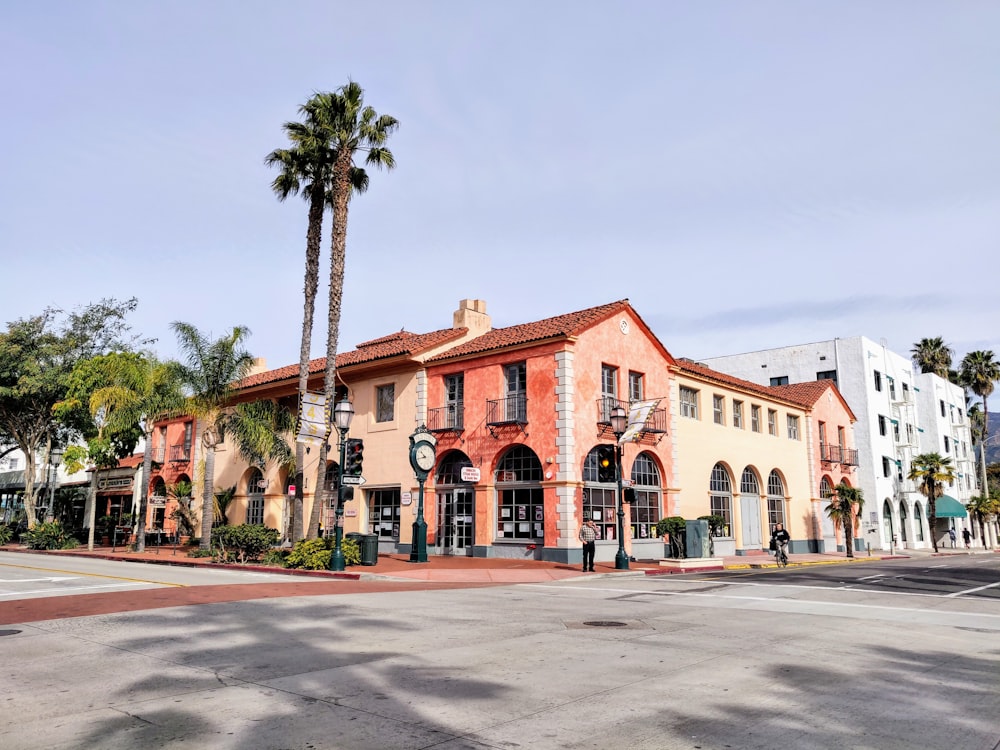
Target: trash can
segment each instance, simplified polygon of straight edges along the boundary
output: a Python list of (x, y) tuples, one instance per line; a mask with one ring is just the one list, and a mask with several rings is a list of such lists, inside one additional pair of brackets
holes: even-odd
[(361, 548), (361, 564), (367, 566), (373, 566), (377, 564), (378, 548), (378, 536), (373, 534), (368, 535), (358, 535), (361, 537), (358, 541)]

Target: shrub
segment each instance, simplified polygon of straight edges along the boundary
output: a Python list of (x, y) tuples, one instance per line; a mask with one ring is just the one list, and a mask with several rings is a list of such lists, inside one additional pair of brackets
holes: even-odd
[(188, 557), (195, 558), (214, 557), (216, 554), (214, 550), (205, 550), (198, 548), (194, 548), (196, 549), (189, 550), (187, 554)]
[(656, 529), (659, 536), (669, 535), (670, 545), (670, 556), (680, 558), (685, 557), (684, 540), (686, 525), (686, 521), (683, 517), (677, 516), (670, 516), (672, 517), (661, 518), (657, 523)]
[(267, 527), (262, 524), (243, 524), (236, 526), (224, 526), (213, 528), (212, 533), (212, 548), (216, 553), (216, 559), (220, 562), (237, 562), (241, 564), (258, 560), (278, 542), (280, 535), (278, 531)]
[(64, 549), (75, 547), (77, 543), (66, 532), (57, 521), (38, 523), (34, 528), (26, 530), (22, 535), (22, 540), (29, 549), (41, 549), (45, 550)]
[(14, 530), (12, 526), (8, 524), (0, 525), (0, 545), (9, 543), (14, 535)]
[(282, 549), (270, 549), (264, 556), (261, 561), (262, 565), (281, 568), (288, 567), (287, 562), (287, 558), (290, 554), (290, 550)]
[[(298, 568), (310, 570), (322, 570), (329, 569), (334, 541), (333, 537), (322, 539), (303, 540), (297, 543), (285, 559), (286, 566), (290, 568)], [(344, 556), (346, 565), (356, 565), (361, 563), (361, 554), (360, 547), (354, 539), (343, 538), (341, 544), (341, 551)]]

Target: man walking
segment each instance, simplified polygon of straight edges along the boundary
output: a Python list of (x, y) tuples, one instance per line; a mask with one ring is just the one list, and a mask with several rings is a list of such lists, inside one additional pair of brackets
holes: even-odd
[(596, 546), (595, 542), (600, 532), (592, 519), (588, 518), (584, 522), (579, 532), (579, 538), (583, 543), (583, 566), (582, 570), (585, 572), (594, 572), (594, 561)]

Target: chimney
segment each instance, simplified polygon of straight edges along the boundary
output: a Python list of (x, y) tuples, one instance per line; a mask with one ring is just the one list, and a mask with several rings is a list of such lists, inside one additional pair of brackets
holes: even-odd
[(255, 358), (248, 374), (248, 376), (259, 374), (267, 371), (267, 363), (265, 358)]
[(453, 328), (468, 328), (472, 338), (481, 335), (491, 330), (491, 320), (486, 311), (486, 300), (465, 299), (460, 301), (458, 310), (453, 315)]

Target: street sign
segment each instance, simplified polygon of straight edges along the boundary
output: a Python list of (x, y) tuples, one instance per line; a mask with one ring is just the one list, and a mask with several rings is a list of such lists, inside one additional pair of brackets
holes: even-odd
[(478, 483), (481, 478), (481, 472), (479, 468), (466, 466), (461, 468), (461, 480), (464, 482)]
[(366, 479), (362, 476), (343, 476), (343, 485), (354, 485), (358, 486), (362, 485), (366, 483)]

